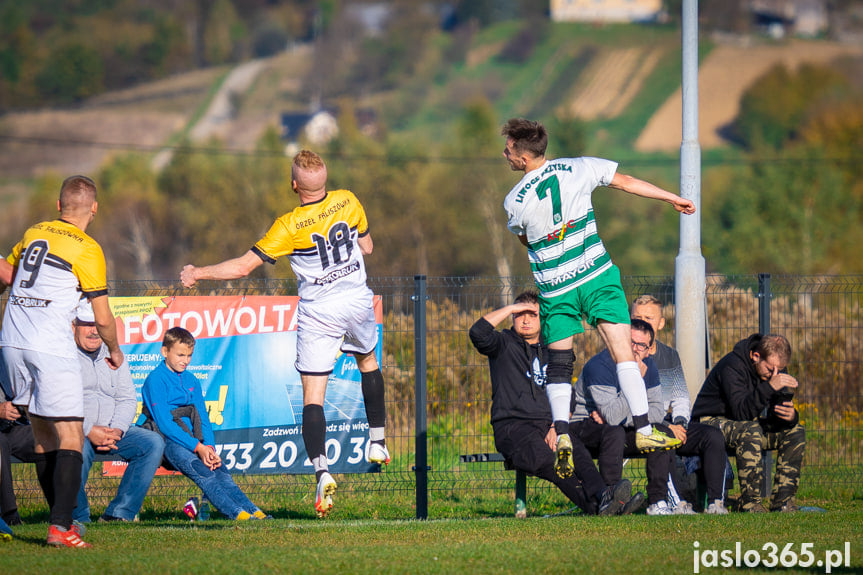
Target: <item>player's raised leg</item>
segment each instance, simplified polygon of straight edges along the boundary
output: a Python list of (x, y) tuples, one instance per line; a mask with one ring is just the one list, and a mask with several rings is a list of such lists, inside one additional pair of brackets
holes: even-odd
[(648, 418), (648, 402), (645, 384), (632, 350), (631, 331), (630, 325), (599, 320), (597, 328), (605, 343), (617, 367), (617, 375), (621, 390), (629, 405), (633, 418), (633, 423), (636, 430), (636, 446), (641, 451), (672, 449), (680, 445), (680, 441), (657, 431), (650, 424)]

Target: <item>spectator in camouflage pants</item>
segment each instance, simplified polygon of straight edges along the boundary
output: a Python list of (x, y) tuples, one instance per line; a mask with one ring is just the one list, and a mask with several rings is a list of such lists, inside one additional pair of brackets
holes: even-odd
[(799, 423), (799, 415), (792, 402), (793, 393), (798, 386), (797, 380), (785, 372), (791, 356), (791, 346), (784, 336), (772, 334), (754, 334), (735, 345), (732, 351), (720, 360), (709, 373), (696, 399), (691, 415), (701, 422), (719, 427), (728, 446), (735, 450), (741, 490), (741, 506), (744, 511), (757, 512), (766, 510), (762, 504), (761, 489), (763, 478), (762, 449), (776, 449), (778, 453), (773, 489), (769, 504), (770, 511), (796, 511), (794, 500), (798, 487), (805, 447), (805, 430)]

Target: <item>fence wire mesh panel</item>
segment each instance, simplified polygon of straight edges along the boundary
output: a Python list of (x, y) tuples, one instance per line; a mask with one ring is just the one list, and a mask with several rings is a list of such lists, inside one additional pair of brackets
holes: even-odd
[[(372, 492), (409, 502), (416, 490), (416, 409), (426, 409), (427, 425), (429, 517), (444, 515), (451, 502), (471, 501), (477, 513), (498, 513), (512, 506), (516, 475), (498, 463), (461, 463), (459, 455), (496, 452), (489, 418), (491, 394), (487, 359), (475, 351), (468, 338), (469, 327), (485, 313), (512, 302), (517, 294), (534, 286), (531, 278), (426, 278), (426, 333), (415, 334), (415, 278), (369, 278), (369, 285), (383, 302), (383, 349), (381, 367), (387, 387), (387, 442), (393, 460), (382, 473), (339, 475), (339, 493)], [(859, 495), (863, 468), (863, 399), (860, 388), (863, 369), (863, 276), (821, 277), (771, 276), (766, 284), (758, 275), (734, 276), (709, 275), (707, 279), (706, 304), (708, 351), (705, 368), (729, 352), (736, 342), (759, 330), (766, 320), (772, 332), (786, 334), (794, 350), (788, 371), (801, 382), (795, 400), (807, 431), (808, 442), (801, 486), (801, 494)], [(292, 278), (200, 283), (195, 290), (183, 290), (170, 281), (112, 282), (112, 296), (245, 295), (296, 295), (296, 283)], [(312, 505), (314, 483), (310, 475), (239, 475), (236, 480), (251, 497), (268, 497), (284, 509)], [(649, 292), (667, 304), (664, 309), (667, 327), (658, 334), (660, 340), (674, 346), (674, 285), (672, 277), (623, 277), (623, 286), (629, 300)], [(156, 477), (143, 508), (180, 506), (195, 487), (183, 477)], [(547, 482), (527, 478), (528, 506), (532, 514), (567, 505), (563, 495)], [(31, 464), (13, 465), (18, 501), (42, 501)], [(118, 478), (101, 477), (97, 463), (87, 484), (94, 509), (106, 505), (115, 492)], [(585, 361), (603, 348), (596, 331), (589, 328), (575, 339), (576, 377)], [(426, 346), (426, 406), (415, 405), (416, 343)], [(641, 490), (644, 486), (643, 461), (629, 461), (625, 472)], [(414, 509), (406, 505), (403, 517), (413, 517)]]

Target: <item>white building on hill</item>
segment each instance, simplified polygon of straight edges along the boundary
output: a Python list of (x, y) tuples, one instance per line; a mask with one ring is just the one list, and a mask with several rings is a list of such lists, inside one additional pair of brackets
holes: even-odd
[(550, 0), (550, 13), (552, 21), (627, 22), (641, 22), (657, 20), (662, 13), (662, 0)]

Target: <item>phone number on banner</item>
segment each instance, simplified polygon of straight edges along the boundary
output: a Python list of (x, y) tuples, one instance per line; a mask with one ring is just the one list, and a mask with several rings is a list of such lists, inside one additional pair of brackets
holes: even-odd
[[(215, 432), (217, 442), (215, 447), (226, 469), (232, 473), (241, 474), (266, 474), (270, 473), (307, 474), (315, 473), (307, 454), (302, 437), (297, 434), (294, 438), (281, 440), (263, 438), (253, 430), (227, 430)], [(330, 471), (336, 473), (362, 473), (379, 471), (379, 466), (365, 462), (365, 447), (368, 439), (366, 432), (358, 433), (345, 432), (340, 434), (331, 434), (326, 443), (326, 454)], [(259, 437), (248, 437), (248, 435), (258, 435)]]

